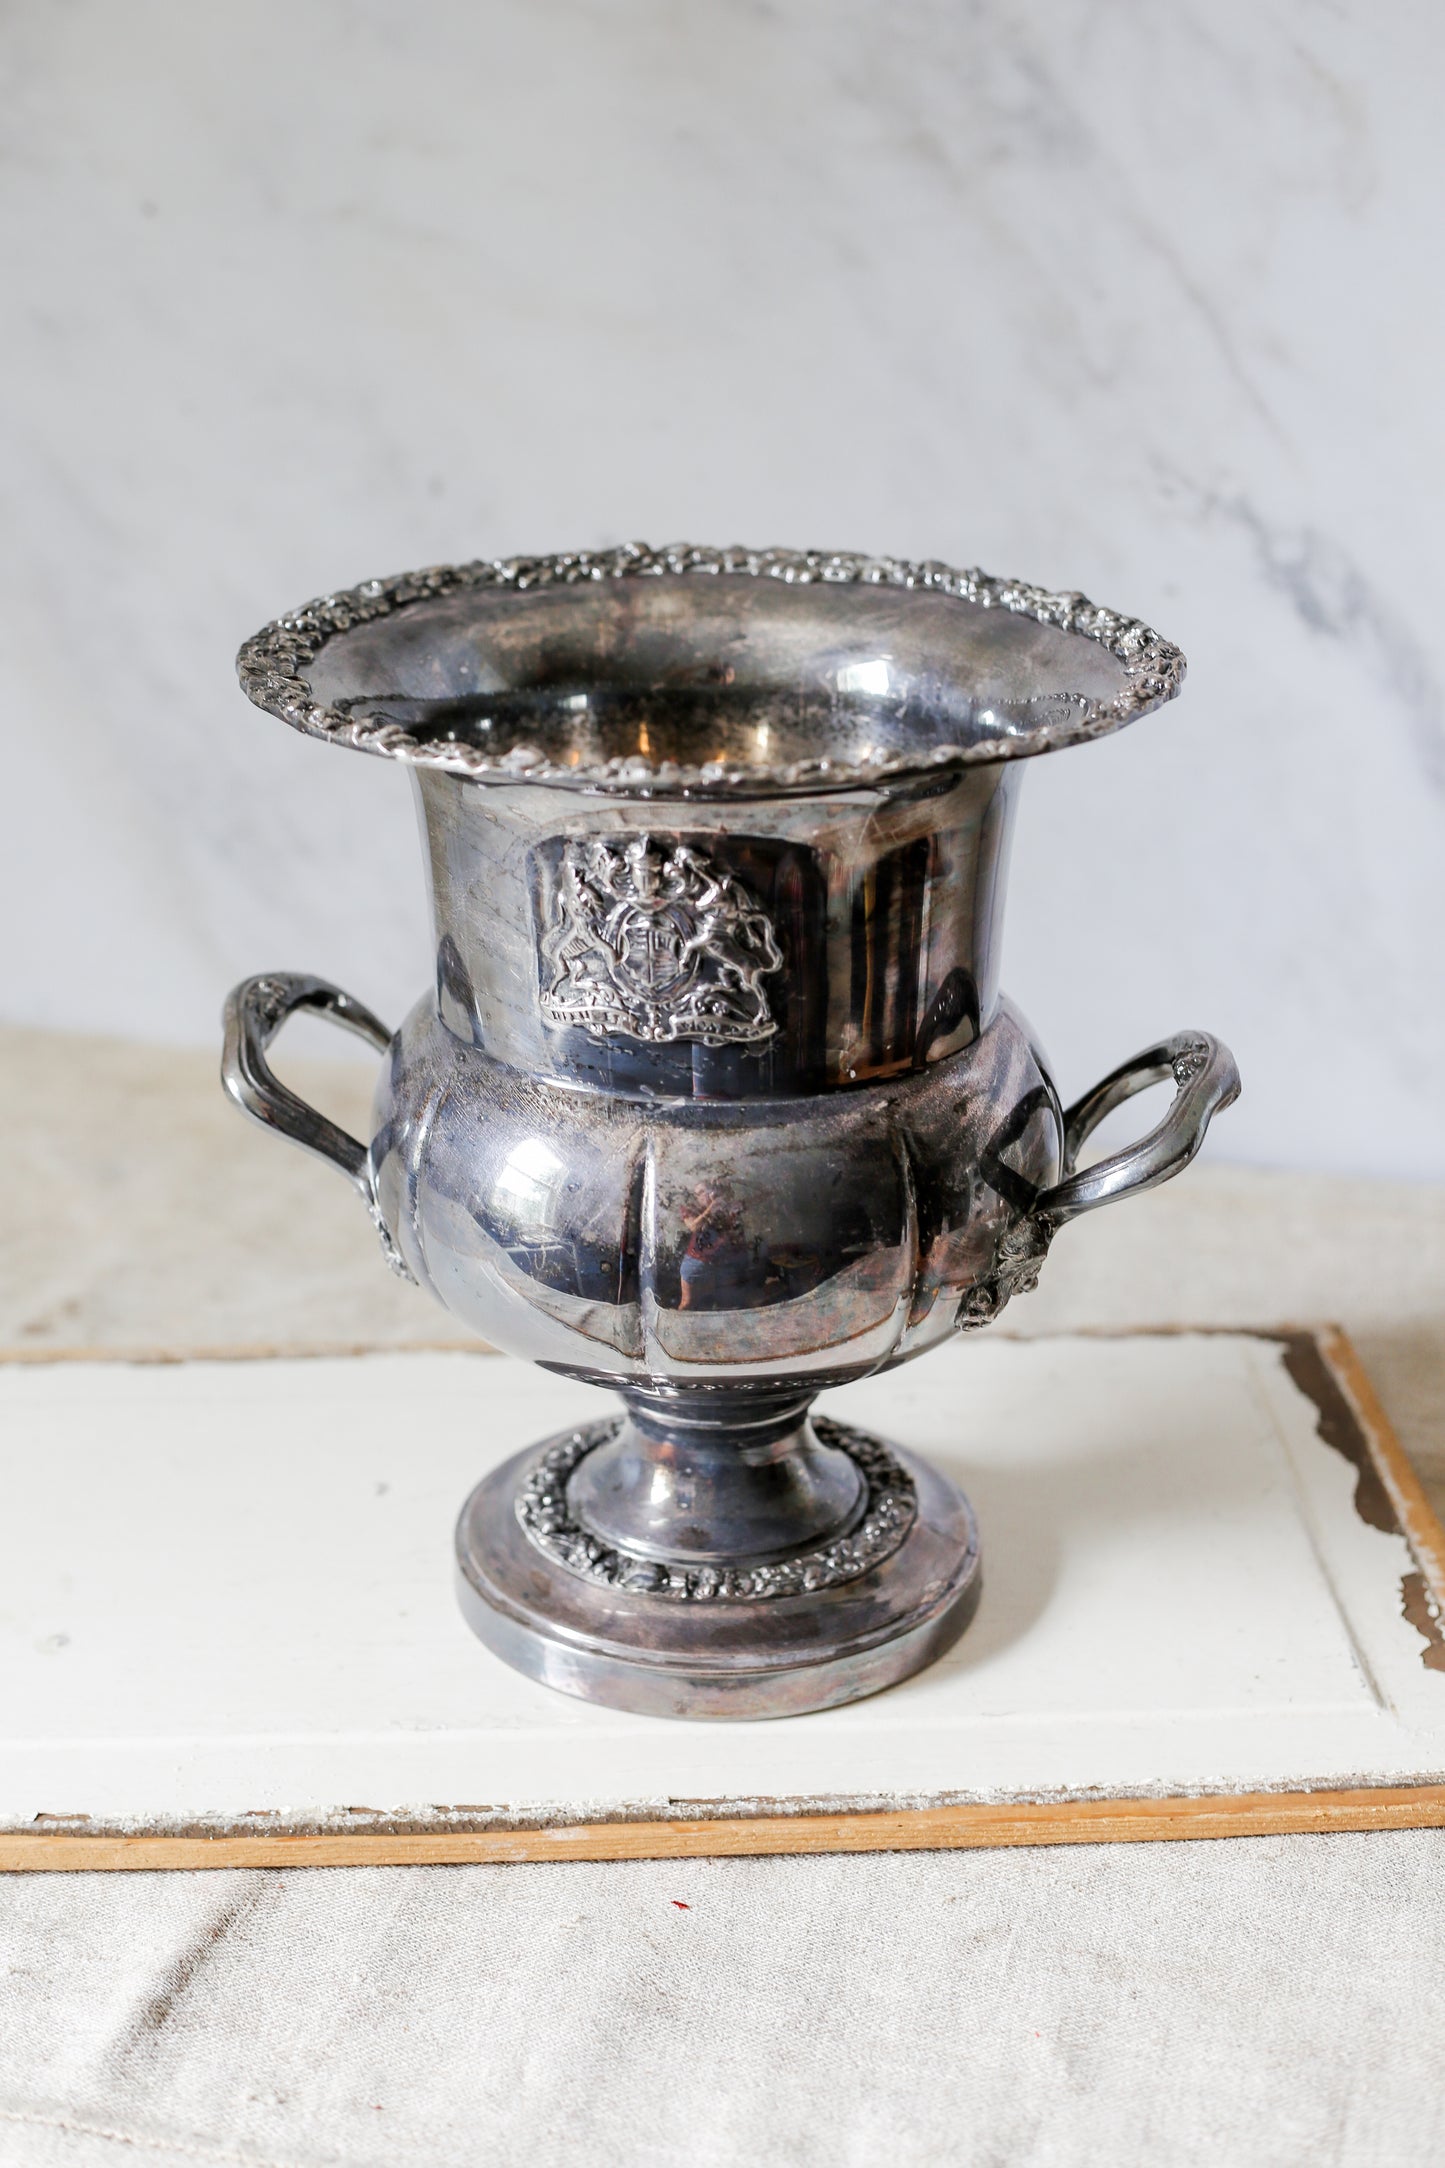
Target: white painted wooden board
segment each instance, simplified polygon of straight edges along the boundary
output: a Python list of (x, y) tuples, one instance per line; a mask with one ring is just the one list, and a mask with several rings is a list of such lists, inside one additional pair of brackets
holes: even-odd
[(594, 1392), (497, 1357), (441, 1351), (308, 1360), (0, 1365), (0, 1827), (28, 1828), (42, 1815), (143, 1829), (272, 1813), (295, 1825), (344, 1809), (575, 1818), (701, 1801), (884, 1802), (1426, 1782), (1445, 1774), (1445, 1675), (1421, 1662), (1427, 1644), (1401, 1613), (1401, 1581), (1415, 1566), (1404, 1538), (1367, 1525), (1354, 1508), (1356, 1469), (1318, 1436), (1316, 1407), (1287, 1377), (1278, 1344), (1242, 1334), (964, 1341), (823, 1403), (934, 1457), (973, 1497), (983, 1533), (986, 1589), (978, 1616), (952, 1654), (917, 1679), (853, 1707), (771, 1724), (682, 1724), (613, 1713), (554, 1695), (505, 1669), (465, 1629), (450, 1589), (450, 1530), (464, 1494), (496, 1459), (605, 1403)]

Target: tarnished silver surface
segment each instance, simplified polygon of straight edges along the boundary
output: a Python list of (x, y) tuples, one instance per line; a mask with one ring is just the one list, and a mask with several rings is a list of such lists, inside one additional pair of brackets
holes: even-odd
[(1112, 731), (1175, 696), (1184, 678), (1182, 652), (1142, 623), (1083, 597), (940, 564), (856, 553), (634, 544), (612, 549), (428, 567), (320, 598), (268, 625), (242, 648), (237, 667), (249, 698), (298, 729), (370, 752), (471, 777), (681, 795), (812, 789), (845, 769), (855, 782), (1034, 754)]
[(367, 1147), (303, 1102), (277, 1079), (266, 1058), (266, 1049), (284, 1021), (298, 1010), (307, 1009), (333, 1019), (383, 1052), (390, 1046), (391, 1033), (369, 1009), (327, 982), (308, 975), (280, 974), (252, 977), (233, 990), (224, 1007), (222, 1073), (224, 1086), (239, 1106), (254, 1119), (337, 1166), (359, 1192), (377, 1230), (387, 1262), (402, 1279), (412, 1279), (378, 1206)]
[(592, 1484), (578, 1496), (578, 1476), (588, 1477), (604, 1448), (626, 1452), (625, 1419), (592, 1424), (540, 1447), (514, 1502), (519, 1522), (537, 1549), (587, 1580), (688, 1602), (775, 1599), (844, 1584), (875, 1568), (901, 1546), (916, 1518), (914, 1482), (892, 1449), (858, 1429), (819, 1416), (813, 1426), (818, 1445), (847, 1457), (856, 1472), (856, 1508), (824, 1542), (780, 1557), (658, 1558), (647, 1556), (630, 1526), (631, 1549), (615, 1549), (596, 1532), (602, 1516), (587, 1511), (600, 1489)]
[(519, 1522), (514, 1502), (534, 1463), (535, 1449), (505, 1464), (479, 1485), (464, 1507), (457, 1530), (458, 1592), (465, 1615), (486, 1644), (526, 1674), (563, 1691), (653, 1716), (745, 1719), (791, 1715), (850, 1701), (905, 1679), (943, 1653), (963, 1633), (981, 1592), (978, 1538), (972, 1512), (958, 1490), (926, 1463), (896, 1450), (892, 1455), (913, 1487), (914, 1513), (905, 1542), (862, 1575), (804, 1591), (759, 1599), (683, 1601), (588, 1580), (538, 1551)]
[[(809, 1420), (812, 1397), (987, 1321), (1034, 1282), (1058, 1226), (1179, 1171), (1239, 1084), (1228, 1050), (1192, 1032), (1147, 1048), (1065, 1112), (1029, 1028), (998, 992), (998, 932), (1020, 757), (1112, 728), (1176, 691), (1183, 658), (1145, 629), (1082, 602), (930, 566), (776, 553), (634, 552), (470, 567), (359, 590), (283, 620), (242, 653), (248, 691), (301, 727), (408, 760), (415, 770), (436, 931), (436, 984), (393, 1036), (339, 988), (287, 973), (246, 981), (228, 1003), (224, 1081), (246, 1111), (338, 1165), (364, 1196), (392, 1260), (496, 1346), (622, 1393), (626, 1416), (522, 1454), (473, 1494), (457, 1536), (463, 1600), (474, 1625), (508, 1660), (566, 1690), (666, 1714), (771, 1715), (844, 1700), (908, 1674), (961, 1630), (979, 1589), (976, 1539), (966, 1505), (943, 1479), (879, 1444)], [(369, 1145), (344, 1135), (279, 1085), (265, 1058), (270, 1038), (295, 1007), (313, 1008), (387, 1046)], [(1173, 1082), (1172, 1107), (1141, 1141), (1081, 1171), (1077, 1155), (1109, 1110), (1156, 1082)]]
[[(424, 769), (415, 774), (437, 939), (437, 1007), (451, 1036), (526, 1074), (637, 1097), (735, 1100), (807, 1095), (908, 1076), (972, 1044), (997, 1008), (1003, 891), (1013, 814), (1024, 771), (1017, 763), (1000, 763), (859, 790), (842, 783), (809, 796), (632, 803), (613, 794), (474, 782)], [(751, 967), (770, 1030), (717, 1046), (683, 1033), (694, 1019), (671, 987), (655, 1002), (646, 1040), (635, 1007), (624, 1030), (595, 1030), (596, 1013), (569, 1024), (547, 1010), (557, 996), (557, 949), (592, 937), (571, 927), (567, 865), (602, 848), (618, 858), (646, 838), (671, 857), (683, 850), (727, 890), (730, 924), (750, 923), (749, 943), (731, 964), (733, 1016), (758, 1016), (743, 985)], [(717, 927), (698, 976), (716, 980), (729, 960)], [(595, 946), (583, 968), (596, 982), (609, 967)], [(616, 925), (610, 938), (625, 942), (637, 919)], [(769, 936), (785, 961), (772, 970)], [(626, 999), (639, 1002), (634, 968)]]

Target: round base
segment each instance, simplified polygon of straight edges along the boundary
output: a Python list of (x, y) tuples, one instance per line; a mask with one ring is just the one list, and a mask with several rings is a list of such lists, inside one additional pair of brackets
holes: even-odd
[(605, 1705), (654, 1716), (747, 1720), (793, 1715), (846, 1703), (888, 1687), (924, 1668), (957, 1640), (977, 1606), (981, 1583), (976, 1523), (962, 1492), (924, 1462), (889, 1447), (913, 1483), (917, 1509), (903, 1542), (868, 1570), (834, 1585), (763, 1597), (676, 1599), (586, 1576), (541, 1551), (522, 1526), (517, 1503), (545, 1457), (575, 1435), (566, 1433), (509, 1459), (478, 1486), (462, 1510), (457, 1531), (458, 1590), (464, 1616), (481, 1639), (515, 1669), (555, 1689)]

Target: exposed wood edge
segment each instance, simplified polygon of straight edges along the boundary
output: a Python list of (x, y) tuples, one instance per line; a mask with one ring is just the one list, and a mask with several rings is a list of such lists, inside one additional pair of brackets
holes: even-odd
[(976, 1804), (853, 1814), (583, 1825), (526, 1831), (192, 1837), (83, 1835), (40, 1832), (0, 1834), (0, 1871), (170, 1870), (493, 1864), (567, 1860), (602, 1861), (1015, 1847), (1068, 1843), (1106, 1843), (1445, 1827), (1445, 1784), (1404, 1788), (1011, 1804)]
[(1445, 1610), (1445, 1530), (1374, 1389), (1346, 1332), (1336, 1325), (1317, 1330), (1317, 1344), (1357, 1420), (1402, 1529), (1437, 1606)]

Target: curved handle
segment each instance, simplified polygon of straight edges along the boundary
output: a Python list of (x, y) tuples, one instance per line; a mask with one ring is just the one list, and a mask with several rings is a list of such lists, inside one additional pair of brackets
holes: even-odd
[[(1065, 1112), (1064, 1178), (1035, 1201), (1034, 1215), (1056, 1226), (1108, 1202), (1151, 1188), (1177, 1174), (1198, 1152), (1213, 1116), (1234, 1102), (1241, 1090), (1238, 1069), (1228, 1048), (1207, 1033), (1189, 1031), (1172, 1036), (1127, 1060)], [(1109, 1113), (1139, 1091), (1173, 1078), (1176, 1097), (1160, 1123), (1135, 1143), (1080, 1172), (1073, 1172), (1077, 1155), (1090, 1134)]]
[(308, 1104), (275, 1076), (266, 1057), (267, 1048), (285, 1021), (299, 1009), (310, 1009), (357, 1033), (380, 1052), (388, 1049), (393, 1035), (373, 1013), (341, 989), (317, 976), (289, 973), (269, 973), (248, 978), (232, 990), (225, 1003), (221, 1079), (227, 1094), (252, 1118), (339, 1168), (358, 1191), (380, 1236), (389, 1263), (403, 1278), (413, 1277), (400, 1256), (379, 1210), (366, 1146)]

